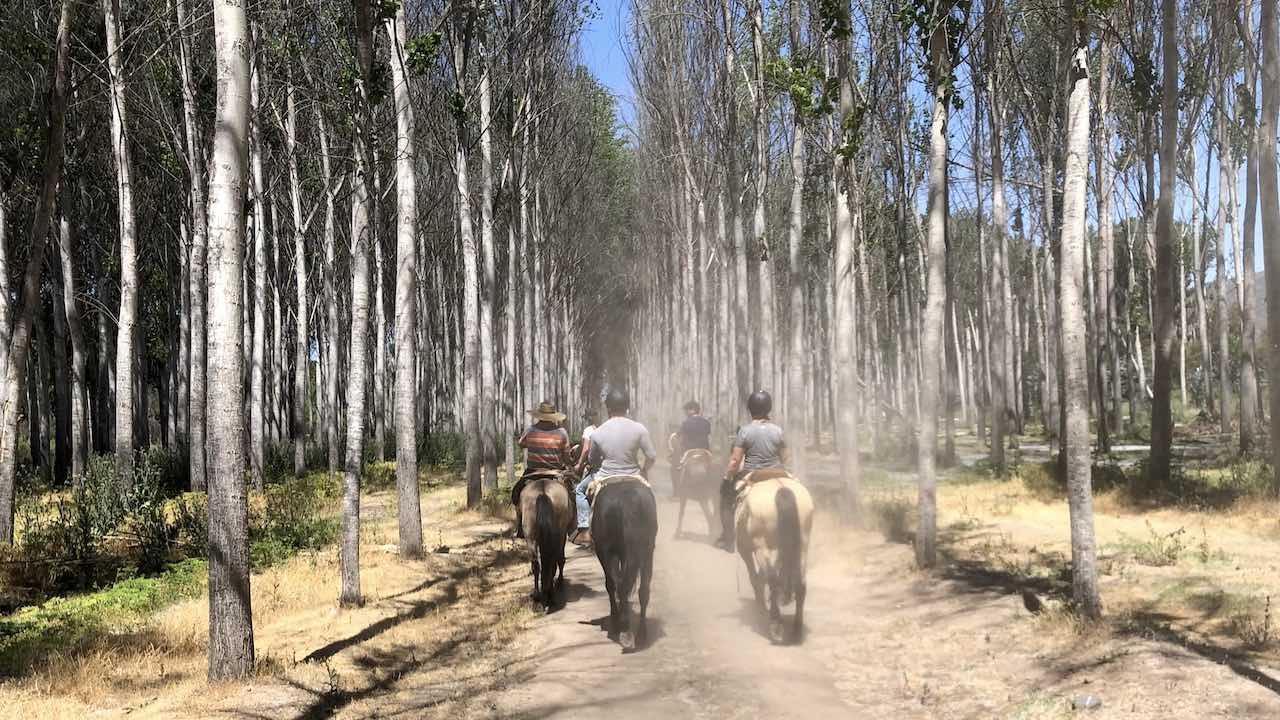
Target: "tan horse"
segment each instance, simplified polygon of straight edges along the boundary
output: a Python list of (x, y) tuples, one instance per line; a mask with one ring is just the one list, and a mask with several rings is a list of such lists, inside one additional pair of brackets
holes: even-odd
[(787, 641), (779, 606), (795, 601), (795, 613), (791, 640), (799, 640), (803, 626), (803, 613), (806, 591), (805, 577), (808, 547), (814, 508), (810, 494), (801, 483), (783, 469), (756, 470), (739, 481), (739, 500), (735, 515), (737, 548), (747, 567), (757, 604), (763, 612), (766, 608), (765, 588), (768, 592), (769, 636), (776, 642)]
[(675, 537), (681, 537), (683, 518), (687, 502), (691, 500), (699, 504), (707, 521), (708, 533), (713, 535), (718, 526), (716, 520), (717, 501), (720, 478), (713, 467), (714, 459), (711, 452), (704, 449), (692, 449), (685, 452), (680, 461), (678, 472), (673, 473), (675, 480), (673, 490), (680, 503)]
[(532, 597), (541, 602), (547, 614), (554, 609), (557, 590), (562, 586), (567, 535), (576, 525), (575, 503), (558, 474), (549, 474), (529, 479), (519, 497), (525, 538), (530, 555), (534, 586)]

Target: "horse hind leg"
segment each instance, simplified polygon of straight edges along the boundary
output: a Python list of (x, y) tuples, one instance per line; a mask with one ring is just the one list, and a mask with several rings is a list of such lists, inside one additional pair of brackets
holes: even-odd
[(804, 617), (804, 608), (806, 593), (806, 583), (804, 579), (800, 579), (795, 590), (795, 613), (793, 631), (793, 641), (798, 643), (801, 639), (803, 634)]
[(677, 525), (674, 537), (677, 539), (681, 538), (683, 533), (682, 528), (683, 521), (687, 500), (684, 496), (681, 496), (679, 500), (679, 507), (677, 521)]
[(650, 588), (653, 566), (653, 551), (651, 547), (642, 568), (639, 587), (639, 602), (640, 606), (639, 623), (636, 639), (637, 650), (647, 645), (647, 607), (650, 595)]
[(783, 627), (780, 606), (780, 601), (781, 589), (779, 581), (775, 578), (771, 578), (768, 584), (769, 588), (769, 624), (770, 638), (776, 641), (781, 641), (783, 638)]
[(607, 635), (610, 640), (617, 640), (619, 636), (619, 614), (618, 603), (616, 597), (616, 587), (611, 573), (605, 572), (605, 579), (606, 591), (609, 599), (610, 609), (609, 626)]

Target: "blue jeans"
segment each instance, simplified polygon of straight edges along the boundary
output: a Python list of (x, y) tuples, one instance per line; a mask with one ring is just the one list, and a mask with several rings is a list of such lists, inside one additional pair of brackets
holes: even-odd
[(584, 477), (575, 487), (577, 519), (577, 526), (579, 530), (589, 529), (591, 517), (591, 509), (586, 496), (587, 488), (594, 479), (595, 473), (588, 473)]

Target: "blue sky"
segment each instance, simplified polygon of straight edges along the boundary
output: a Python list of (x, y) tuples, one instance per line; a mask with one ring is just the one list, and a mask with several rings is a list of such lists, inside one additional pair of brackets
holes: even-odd
[(593, 73), (617, 98), (620, 118), (625, 124), (633, 115), (633, 98), (623, 46), (623, 36), (629, 4), (629, 0), (595, 0), (596, 18), (590, 21), (582, 37), (582, 50), (583, 60)]

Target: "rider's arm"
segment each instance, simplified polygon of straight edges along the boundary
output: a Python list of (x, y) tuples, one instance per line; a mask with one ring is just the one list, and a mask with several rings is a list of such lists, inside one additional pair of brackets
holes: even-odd
[(570, 439), (566, 430), (561, 427), (560, 434), (562, 439), (561, 450), (561, 461), (564, 467), (567, 468), (572, 466)]
[(578, 461), (574, 470), (580, 474), (586, 465), (589, 457), (592, 445), (590, 438), (588, 437), (583, 440), (581, 449)]
[(732, 475), (738, 472), (741, 468), (745, 454), (745, 450), (741, 446), (735, 445), (731, 453), (730, 459), (726, 471), (726, 475)]
[(649, 471), (656, 462), (657, 453), (647, 429), (641, 437), (641, 441), (640, 448), (645, 457), (645, 462), (641, 469), (642, 476), (647, 477)]

